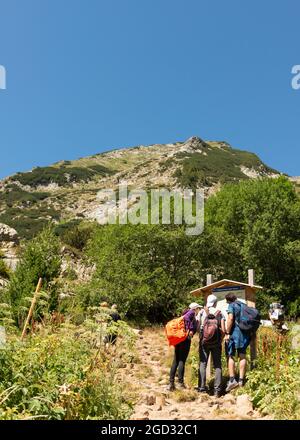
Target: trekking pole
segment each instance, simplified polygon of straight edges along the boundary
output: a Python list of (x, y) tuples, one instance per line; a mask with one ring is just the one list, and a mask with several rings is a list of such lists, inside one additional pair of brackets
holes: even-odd
[(26, 319), (21, 337), (21, 339), (22, 341), (26, 333), (26, 330), (28, 326), (33, 313), (34, 308), (37, 301), (39, 291), (40, 291), (42, 284), (42, 278), (39, 278), (39, 279), (34, 295), (32, 299), (31, 305)]

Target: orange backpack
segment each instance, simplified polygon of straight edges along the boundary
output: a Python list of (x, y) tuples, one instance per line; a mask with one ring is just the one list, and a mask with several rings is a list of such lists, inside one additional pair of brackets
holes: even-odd
[(178, 318), (176, 318), (168, 322), (165, 327), (166, 333), (167, 338), (170, 346), (175, 346), (186, 339), (188, 335), (188, 331), (186, 331), (185, 326), (184, 317), (182, 316)]

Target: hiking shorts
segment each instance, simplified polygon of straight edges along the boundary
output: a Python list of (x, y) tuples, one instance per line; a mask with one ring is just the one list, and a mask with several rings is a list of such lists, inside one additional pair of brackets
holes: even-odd
[(232, 357), (236, 356), (236, 352), (238, 355), (242, 354), (246, 355), (246, 351), (249, 345), (249, 342), (247, 341), (246, 340), (242, 347), (240, 347), (236, 348), (236, 345), (234, 339), (230, 339), (228, 343), (226, 345), (226, 355)]

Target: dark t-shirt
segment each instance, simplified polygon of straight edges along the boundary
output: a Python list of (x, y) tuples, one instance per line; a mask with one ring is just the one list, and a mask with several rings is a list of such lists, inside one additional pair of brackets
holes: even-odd
[(121, 320), (121, 318), (119, 314), (117, 313), (119, 312), (113, 311), (109, 313), (111, 314), (110, 315), (112, 319), (112, 321), (117, 322), (120, 320)]

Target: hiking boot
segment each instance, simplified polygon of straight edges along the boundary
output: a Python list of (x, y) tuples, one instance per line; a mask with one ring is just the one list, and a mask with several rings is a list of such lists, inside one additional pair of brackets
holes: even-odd
[(214, 397), (219, 398), (222, 396), (222, 395), (221, 391), (214, 391)]
[(185, 384), (183, 382), (179, 382), (178, 384), (178, 388), (181, 389), (186, 389), (187, 388)]
[(197, 387), (196, 390), (200, 393), (207, 393), (208, 391), (209, 390), (205, 387)]
[(227, 383), (226, 392), (229, 392), (239, 386), (239, 384), (235, 379), (232, 381), (230, 381)]
[(175, 384), (171, 382), (168, 386), (167, 389), (167, 391), (175, 391), (176, 387), (175, 389)]
[(240, 379), (238, 383), (238, 384), (239, 387), (243, 387), (245, 383), (244, 380), (245, 379)]

